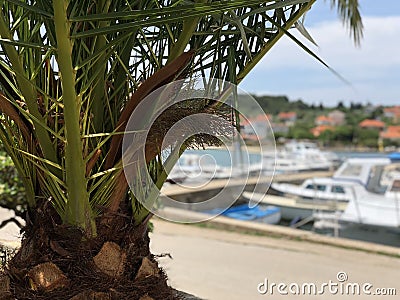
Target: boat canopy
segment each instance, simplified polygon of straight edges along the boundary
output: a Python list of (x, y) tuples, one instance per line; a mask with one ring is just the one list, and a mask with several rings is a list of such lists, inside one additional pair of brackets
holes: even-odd
[(370, 179), (373, 175), (372, 173), (377, 166), (385, 166), (391, 163), (391, 160), (388, 158), (350, 158), (343, 163), (335, 173), (332, 178), (351, 181), (360, 183), (366, 187)]

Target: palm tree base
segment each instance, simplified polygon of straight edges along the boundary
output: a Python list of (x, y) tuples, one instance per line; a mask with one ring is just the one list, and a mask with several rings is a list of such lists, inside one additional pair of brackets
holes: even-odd
[(167, 285), (167, 278), (150, 252), (147, 223), (134, 227), (132, 223), (127, 223), (123, 216), (117, 216), (110, 222), (103, 222), (108, 225), (101, 225), (102, 221), (98, 220), (98, 235), (94, 238), (86, 238), (81, 231), (75, 228), (62, 225), (61, 221), (50, 204), (43, 204), (40, 209), (36, 209), (31, 214), (24, 231), (24, 237), (19, 250), (9, 262), (5, 271), (0, 280), (0, 299), (16, 299), (20, 300), (35, 299), (81, 300), (94, 299), (138, 299), (142, 300), (161, 299), (178, 299), (177, 293)]

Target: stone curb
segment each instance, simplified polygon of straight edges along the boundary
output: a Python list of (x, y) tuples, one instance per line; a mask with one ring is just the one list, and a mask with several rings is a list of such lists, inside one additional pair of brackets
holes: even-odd
[(175, 216), (180, 219), (184, 219), (187, 223), (194, 223), (203, 224), (209, 227), (219, 229), (244, 233), (257, 234), (264, 235), (272, 237), (311, 242), (320, 244), (372, 253), (373, 253), (396, 257), (400, 257), (400, 248), (368, 242), (348, 239), (338, 237), (338, 238), (321, 235), (313, 232), (276, 225), (272, 225), (260, 223), (237, 220), (221, 216), (210, 219), (206, 221), (202, 221), (205, 215), (201, 213), (192, 212), (185, 210), (173, 208), (165, 208), (161, 211), (163, 216), (173, 220)]

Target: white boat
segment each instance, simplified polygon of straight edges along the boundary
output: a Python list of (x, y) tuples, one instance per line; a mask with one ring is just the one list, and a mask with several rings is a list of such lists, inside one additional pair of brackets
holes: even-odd
[(273, 173), (278, 174), (293, 173), (304, 172), (309, 170), (309, 165), (302, 161), (284, 152), (279, 152), (267, 152), (263, 153), (262, 158), (261, 168), (264, 174), (269, 174)]
[(315, 221), (313, 226), (319, 229), (334, 229), (335, 235), (348, 238), (358, 239), (400, 247), (400, 178), (394, 178), (384, 194), (380, 194), (372, 193), (363, 189), (356, 185), (353, 187), (355, 198), (350, 200), (346, 208), (343, 212), (334, 214), (318, 213), (314, 214)]
[(345, 161), (340, 168), (336, 171), (332, 177), (318, 177), (306, 180), (300, 185), (284, 183), (272, 183), (271, 188), (283, 196), (306, 200), (321, 200), (346, 202), (354, 198), (354, 193), (352, 189), (353, 185), (359, 185), (361, 189), (370, 189), (373, 193), (386, 188), (381, 186), (373, 180), (380, 171), (392, 161), (385, 158), (381, 159), (365, 158), (353, 158)]
[(390, 164), (390, 159), (362, 158), (353, 158), (345, 161), (339, 169), (334, 174), (332, 178), (315, 178), (307, 180), (300, 186), (286, 183), (272, 183), (271, 188), (279, 193), (280, 196), (267, 195), (256, 193), (243, 193), (244, 198), (251, 199), (265, 204), (274, 205), (281, 207), (282, 218), (289, 220), (311, 218), (315, 212), (329, 212), (344, 211), (347, 206), (347, 202), (355, 198), (353, 186), (367, 193), (376, 194), (387, 188), (380, 185), (380, 177), (383, 173), (384, 168)]
[(377, 226), (400, 229), (400, 178), (395, 178), (389, 186), (386, 192), (382, 195), (366, 192), (355, 187), (355, 199), (350, 200), (344, 212), (340, 215), (339, 220), (342, 222), (359, 224)]
[(177, 163), (174, 166), (169, 173), (167, 178), (167, 182), (174, 183), (181, 183), (188, 178), (199, 176), (201, 172), (199, 163), (200, 159), (200, 155), (192, 154), (188, 154), (184, 153), (179, 159)]
[(174, 183), (187, 183), (191, 182), (196, 183), (197, 186), (200, 183), (206, 183), (214, 179), (221, 179), (235, 177), (240, 176), (242, 170), (239, 168), (227, 167), (219, 165), (211, 155), (207, 154), (202, 155), (198, 154), (188, 153), (183, 153), (176, 164), (174, 166), (169, 173), (167, 178), (167, 182)]
[(348, 182), (343, 182), (327, 177), (323, 177), (319, 178), (315, 178), (304, 180), (303, 184), (299, 185), (284, 183), (272, 183), (271, 186), (272, 189), (278, 192), (278, 194), (286, 197), (290, 197), (298, 199), (309, 200), (316, 200), (314, 199), (329, 201), (335, 201), (346, 202), (350, 200), (353, 196), (352, 190), (350, 186), (348, 186)]
[(276, 174), (287, 173), (293, 173), (309, 171), (325, 170), (329, 170), (336, 166), (339, 161), (338, 156), (332, 152), (325, 152), (320, 150), (315, 143), (307, 142), (301, 142), (291, 141), (293, 142), (286, 143), (283, 148), (273, 152), (263, 152), (262, 158), (263, 170), (267, 171), (274, 170)]
[(327, 152), (321, 151), (315, 143), (309, 142), (302, 142), (292, 141), (285, 144), (284, 147), (283, 152), (290, 157), (304, 162), (308, 165), (308, 170), (328, 170), (332, 168), (340, 161), (338, 156), (332, 152)]

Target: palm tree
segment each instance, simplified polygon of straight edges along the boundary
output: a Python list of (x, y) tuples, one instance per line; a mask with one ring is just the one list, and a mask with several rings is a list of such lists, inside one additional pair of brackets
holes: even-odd
[[(130, 115), (146, 96), (160, 87), (177, 80), (200, 75), (207, 78), (219, 78), (238, 84), (273, 46), (311, 7), (315, 1), (291, 0), (282, 1), (238, 0), (227, 1), (135, 0), (79, 0), (24, 0), (6, 0), (1, 3), (0, 26), (1, 45), (0, 66), (0, 137), (5, 149), (12, 159), (25, 187), (28, 209), (21, 248), (10, 262), (1, 280), (5, 289), (3, 293), (19, 299), (128, 299), (173, 299), (173, 295), (149, 250), (148, 224), (151, 214), (129, 191), (122, 167), (121, 153), (122, 135)], [(146, 162), (153, 181), (160, 185), (165, 179), (163, 161), (160, 157), (162, 137), (175, 118), (163, 118), (164, 129), (153, 131), (145, 145)], [(340, 14), (352, 29), (355, 40), (359, 42), (362, 27), (357, 0), (330, 1), (337, 6)], [(200, 105), (186, 102), (186, 109), (179, 105), (169, 108), (168, 115), (183, 117), (194, 112), (206, 111), (211, 105), (207, 100)], [(214, 143), (213, 139), (201, 137), (187, 143)]]

